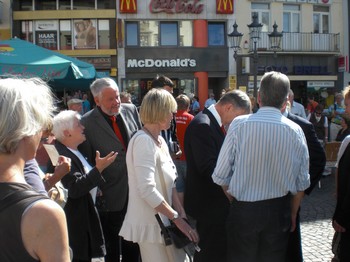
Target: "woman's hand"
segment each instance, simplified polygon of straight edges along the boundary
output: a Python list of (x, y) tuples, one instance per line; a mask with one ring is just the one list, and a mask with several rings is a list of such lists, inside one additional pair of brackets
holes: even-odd
[(183, 218), (180, 217), (173, 220), (172, 220), (175, 225), (189, 238), (192, 242), (197, 243), (199, 242), (199, 237), (197, 232), (195, 228), (194, 230)]
[(98, 151), (96, 151), (96, 156), (95, 160), (96, 164), (96, 167), (101, 174), (102, 172), (102, 171), (112, 163), (113, 163), (116, 158), (118, 153), (113, 151), (112, 150), (109, 154), (102, 158), (100, 156), (100, 152)]

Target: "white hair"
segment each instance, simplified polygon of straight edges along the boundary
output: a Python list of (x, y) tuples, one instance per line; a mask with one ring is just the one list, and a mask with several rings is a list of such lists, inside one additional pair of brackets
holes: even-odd
[(38, 78), (23, 79), (15, 78), (8, 78), (6, 79), (0, 79), (0, 153), (5, 153), (9, 154), (14, 153), (17, 149), (19, 142), (25, 137), (31, 136), (36, 134), (40, 131), (50, 126), (55, 109), (54, 102), (54, 97), (48, 85), (42, 80)]
[(92, 92), (93, 97), (100, 97), (100, 95), (103, 89), (106, 88), (112, 88), (115, 90), (119, 90), (117, 83), (111, 78), (107, 78), (101, 78), (97, 79), (91, 84), (90, 88), (91, 94)]
[(65, 110), (63, 111), (62, 111), (53, 118), (53, 125), (52, 132), (57, 140), (61, 142), (64, 138), (64, 131), (66, 130), (70, 130), (74, 129), (74, 126), (75, 120), (80, 120), (81, 118), (80, 114), (78, 112), (71, 110)]

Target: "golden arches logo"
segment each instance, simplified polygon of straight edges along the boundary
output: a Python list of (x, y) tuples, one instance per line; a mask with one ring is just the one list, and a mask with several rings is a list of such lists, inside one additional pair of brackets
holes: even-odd
[(121, 1), (120, 4), (120, 10), (123, 11), (136, 11), (136, 4), (135, 0), (119, 0)]
[(233, 9), (233, 0), (218, 0), (217, 5), (217, 11), (232, 11)]

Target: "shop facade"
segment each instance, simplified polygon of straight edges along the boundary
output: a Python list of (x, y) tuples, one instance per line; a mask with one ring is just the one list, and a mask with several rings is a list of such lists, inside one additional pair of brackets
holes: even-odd
[(152, 79), (159, 75), (165, 75), (172, 79), (175, 85), (174, 92), (175, 96), (181, 93), (198, 96), (202, 107), (209, 93), (214, 93), (218, 100), (222, 90), (228, 88), (229, 62), (229, 50), (227, 46), (227, 20), (233, 16), (233, 0), (214, 1), (202, 0), (177, 1), (175, 5), (169, 2), (149, 0), (147, 1), (130, 1), (129, 10), (120, 5), (117, 13), (118, 21), (118, 29), (124, 34), (118, 34), (118, 61), (118, 80), (122, 90), (132, 93), (134, 103), (139, 104), (143, 97), (151, 87)]

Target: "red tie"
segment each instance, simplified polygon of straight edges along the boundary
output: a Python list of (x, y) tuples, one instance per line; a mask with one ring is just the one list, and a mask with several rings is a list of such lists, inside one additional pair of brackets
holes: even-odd
[(224, 135), (226, 135), (226, 131), (224, 125), (222, 125), (221, 128)]
[(116, 117), (114, 116), (110, 116), (111, 122), (112, 120), (112, 125), (115, 133), (118, 138), (123, 145), (124, 149), (126, 149), (126, 147), (121, 133), (119, 127), (116, 122)]

